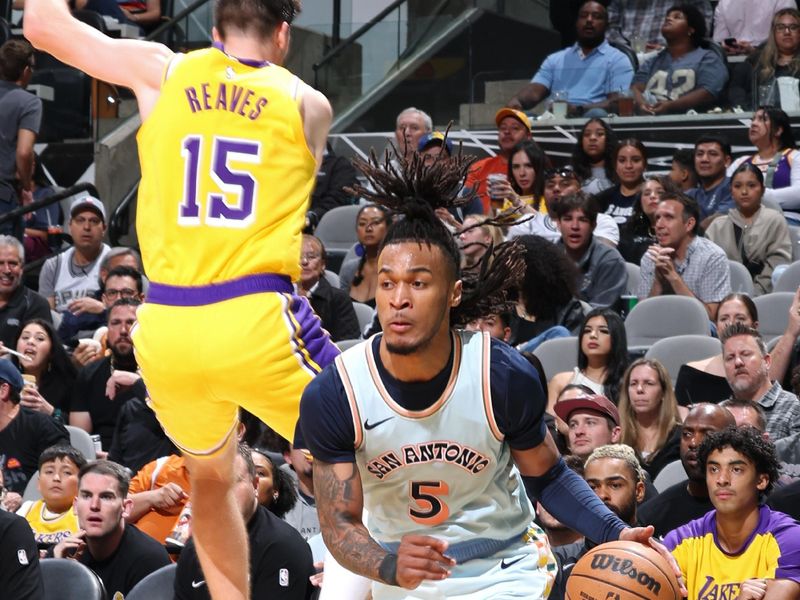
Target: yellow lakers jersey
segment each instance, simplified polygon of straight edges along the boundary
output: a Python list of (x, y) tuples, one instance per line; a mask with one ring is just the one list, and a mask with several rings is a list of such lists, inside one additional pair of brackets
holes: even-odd
[(25, 516), (30, 525), (38, 544), (56, 544), (79, 531), (77, 517), (72, 506), (66, 512), (56, 515), (48, 514), (43, 501), (39, 500), (33, 503)]
[(185, 286), (215, 283), (257, 273), (277, 273), (298, 279), (301, 232), (315, 175), (315, 159), (306, 143), (299, 107), (299, 79), (281, 67), (272, 64), (256, 67), (245, 64), (214, 47), (176, 56), (168, 68), (159, 99), (137, 136), (142, 173), (137, 210), (137, 232), (147, 276), (154, 282)]

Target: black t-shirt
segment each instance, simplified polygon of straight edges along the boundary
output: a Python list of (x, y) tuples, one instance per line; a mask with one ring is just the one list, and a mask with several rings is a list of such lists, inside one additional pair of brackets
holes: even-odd
[(680, 367), (675, 384), (675, 395), (680, 406), (688, 406), (698, 403), (712, 403), (716, 404), (732, 396), (732, 391), (725, 377), (720, 376), (705, 372), (685, 364)]
[(31, 528), (26, 519), (5, 511), (0, 511), (0, 598), (19, 600), (44, 600), (44, 588), (40, 568), (38, 552)]
[[(250, 571), (251, 597), (255, 599), (306, 600), (310, 598), (314, 590), (308, 579), (314, 572), (312, 554), (310, 548), (297, 531), (263, 507), (259, 506), (247, 526), (250, 551)], [(207, 585), (198, 560), (193, 540), (190, 539), (182, 551), (178, 562), (174, 587), (175, 600), (206, 600), (210, 598)]]
[(655, 535), (662, 538), (672, 530), (704, 515), (714, 508), (709, 498), (699, 498), (689, 495), (687, 487), (688, 479), (666, 489), (653, 499), (642, 504), (637, 511), (637, 518), (640, 524), (644, 526), (653, 524), (655, 531)]
[(103, 449), (107, 451), (111, 446), (114, 430), (121, 407), (131, 398), (146, 398), (145, 386), (141, 380), (129, 388), (118, 392), (113, 401), (106, 396), (106, 385), (111, 373), (111, 358), (107, 357), (101, 360), (90, 363), (79, 372), (75, 384), (70, 408), (70, 412), (89, 412), (92, 422), (93, 433), (100, 435)]
[(103, 561), (96, 561), (91, 555), (87, 546), (79, 561), (95, 572), (103, 582), (108, 600), (113, 600), (118, 592), (126, 596), (134, 586), (146, 576), (164, 566), (170, 564), (170, 559), (164, 547), (151, 537), (143, 533), (132, 525), (126, 523), (122, 537), (116, 552)]
[(782, 487), (775, 488), (768, 498), (767, 503), (773, 510), (783, 512), (796, 520), (800, 519), (800, 479)]
[[(525, 450), (537, 446), (544, 440), (546, 432), (543, 415), (547, 403), (537, 371), (512, 347), (497, 340), (491, 340), (490, 389), (495, 420), (507, 443), (514, 449)], [(350, 406), (342, 382), (335, 365), (330, 365), (307, 386), (302, 396), (300, 426), (303, 443), (316, 458), (330, 463), (355, 462), (355, 433)], [(409, 383), (400, 381), (391, 376), (382, 363), (379, 351), (380, 335), (373, 339), (373, 353), (380, 377), (391, 398), (406, 410), (419, 411), (431, 406), (441, 395), (447, 386), (453, 366), (453, 351), (445, 368), (430, 381)]]
[(621, 185), (616, 185), (597, 194), (595, 198), (599, 207), (600, 211), (613, 217), (620, 227), (627, 222), (633, 213), (633, 208), (640, 199), (640, 193), (629, 196), (622, 194)]
[(0, 433), (0, 460), (5, 478), (5, 486), (8, 490), (22, 494), (30, 478), (38, 468), (38, 460), (43, 450), (57, 443), (69, 443), (69, 434), (63, 425), (55, 421), (52, 417), (21, 407), (19, 413)]
[(119, 414), (111, 446), (108, 450), (109, 454), (108, 458), (130, 469), (135, 473), (148, 463), (161, 457), (178, 453), (177, 449), (164, 432), (157, 420), (154, 412), (146, 403), (145, 399), (133, 398), (123, 405)]
[(7, 304), (0, 309), (0, 340), (6, 347), (15, 348), (16, 342), (23, 325), (28, 321), (35, 318), (43, 319), (48, 323), (52, 322), (49, 303), (44, 297), (20, 284), (12, 295)]

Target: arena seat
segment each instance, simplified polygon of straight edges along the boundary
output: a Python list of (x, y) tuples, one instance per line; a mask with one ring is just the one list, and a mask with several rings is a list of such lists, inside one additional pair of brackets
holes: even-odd
[(626, 261), (627, 281), (625, 294), (635, 296), (637, 293), (637, 289), (641, 281), (641, 271), (640, 266)]
[(630, 312), (625, 322), (629, 352), (633, 354), (642, 354), (659, 340), (676, 335), (710, 335), (710, 325), (707, 311), (702, 303), (695, 298), (677, 295), (664, 295), (641, 300)]
[(744, 293), (752, 297), (755, 293), (753, 280), (748, 270), (742, 263), (729, 259), (731, 290), (734, 292)]
[(720, 340), (707, 335), (679, 335), (662, 339), (654, 343), (645, 354), (645, 358), (656, 360), (663, 364), (669, 373), (673, 385), (676, 380), (680, 367), (689, 362), (700, 360), (720, 354), (722, 350)]
[(540, 361), (546, 377), (548, 381), (557, 373), (565, 371), (571, 371), (577, 366), (578, 354), (578, 337), (563, 337), (544, 341), (532, 352)]
[(758, 311), (759, 331), (765, 342), (769, 343), (773, 338), (780, 337), (784, 332), (788, 324), (788, 312), (794, 297), (793, 292), (775, 292), (759, 296), (753, 299)]
[[(76, 560), (61, 558), (49, 558), (40, 560), (41, 573), (44, 586), (44, 600), (104, 600), (106, 595), (102, 582), (94, 572)], [(154, 596), (151, 600), (158, 600)], [(172, 588), (168, 591), (172, 594)]]
[(375, 309), (361, 302), (353, 301), (352, 304), (356, 314), (362, 336), (367, 327), (372, 323), (375, 313)]
[(356, 222), (357, 214), (360, 208), (358, 205), (336, 207), (325, 213), (322, 217), (313, 235), (321, 240), (325, 247), (328, 257), (327, 266), (333, 271), (338, 272), (343, 258), (352, 245), (358, 241), (356, 230)]
[(794, 293), (800, 286), (800, 262), (794, 262), (785, 270), (781, 274), (774, 286), (773, 292), (789, 292)]
[(39, 490), (38, 485), (39, 475), (38, 470), (30, 477), (22, 496), (22, 502), (38, 500), (42, 498), (41, 492)]
[(128, 600), (173, 600), (174, 596), (174, 584), (176, 569), (176, 564), (170, 564), (159, 569), (151, 573), (137, 583), (129, 593), (124, 597)]
[(676, 484), (687, 479), (686, 473), (681, 461), (680, 460), (676, 460), (664, 466), (664, 467), (658, 474), (653, 482), (653, 484), (659, 493)]

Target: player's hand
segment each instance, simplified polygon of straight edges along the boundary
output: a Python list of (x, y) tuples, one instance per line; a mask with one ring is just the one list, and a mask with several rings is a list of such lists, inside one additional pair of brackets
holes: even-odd
[(66, 538), (60, 542), (53, 548), (54, 558), (64, 558), (79, 559), (83, 553), (86, 545), (84, 539), (86, 532), (81, 530), (73, 535)]
[(71, 301), (68, 305), (68, 310), (75, 315), (78, 315), (86, 313), (95, 314), (102, 314), (105, 309), (105, 305), (98, 300), (88, 297), (84, 297)]
[(315, 574), (311, 575), (309, 579), (311, 583), (314, 587), (321, 588), (323, 584), (324, 574), (324, 562), (320, 561), (313, 564), (315, 570)]
[(449, 576), (452, 568), (457, 562), (453, 559), (448, 557), (444, 554), (449, 546), (447, 542), (430, 536), (414, 535), (407, 535), (402, 537), (400, 545), (397, 551), (397, 566), (396, 577), (398, 585), (406, 589), (414, 589), (426, 580), (443, 580)]
[(153, 507), (160, 512), (168, 514), (177, 514), (183, 509), (183, 501), (189, 498), (188, 496), (179, 485), (173, 482), (170, 482), (165, 485), (157, 489), (153, 499)]
[(651, 525), (646, 527), (637, 527), (633, 528), (629, 527), (623, 529), (619, 536), (619, 540), (624, 541), (635, 541), (651, 547), (657, 551), (667, 562), (671, 567), (677, 579), (682, 596), (688, 596), (688, 592), (680, 569), (675, 559), (666, 547), (660, 542), (653, 538), (654, 527)]
[(742, 582), (739, 589), (739, 595), (737, 600), (761, 600), (765, 596), (767, 589), (767, 583), (765, 579), (749, 579)]
[(137, 373), (126, 371), (115, 370), (109, 378), (106, 385), (106, 396), (113, 401), (116, 395), (121, 389), (125, 389), (131, 387), (141, 379), (141, 376)]
[(39, 392), (37, 388), (31, 385), (25, 385), (20, 393), (20, 405), (29, 409), (48, 415), (52, 415), (55, 409)]
[(6, 511), (14, 513), (21, 507), (22, 503), (22, 497), (19, 493), (8, 491), (5, 496), (2, 503)]

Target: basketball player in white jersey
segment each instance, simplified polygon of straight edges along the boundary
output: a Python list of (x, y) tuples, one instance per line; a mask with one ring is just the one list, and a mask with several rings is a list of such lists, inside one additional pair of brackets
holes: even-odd
[[(453, 598), (474, 600), (546, 597), (552, 584), (554, 566), (545, 535), (531, 525), (534, 513), (522, 482), (525, 477), (530, 490), (555, 517), (597, 542), (624, 539), (649, 543), (653, 528), (630, 528), (603, 505), (582, 479), (566, 467), (542, 421), (546, 399), (536, 371), (512, 348), (480, 332), (458, 331), (452, 327), (497, 310), (497, 302), (524, 269), (517, 249), (505, 247), (501, 257), (495, 253), (491, 268), (477, 283), (460, 280), (458, 249), (449, 233), (432, 211), (451, 204), (465, 170), (460, 156), (423, 168), (417, 159), (401, 178), (378, 172), (376, 164), (360, 166), (376, 191), (370, 198), (404, 214), (389, 230), (380, 254), (376, 304), (383, 333), (345, 352), (308, 385), (302, 398), (300, 435), (314, 456), (315, 491), (320, 524), (327, 548), (344, 568), (373, 580), (373, 596), (376, 600)], [(361, 520), (363, 507), (369, 511), (366, 527)]]

